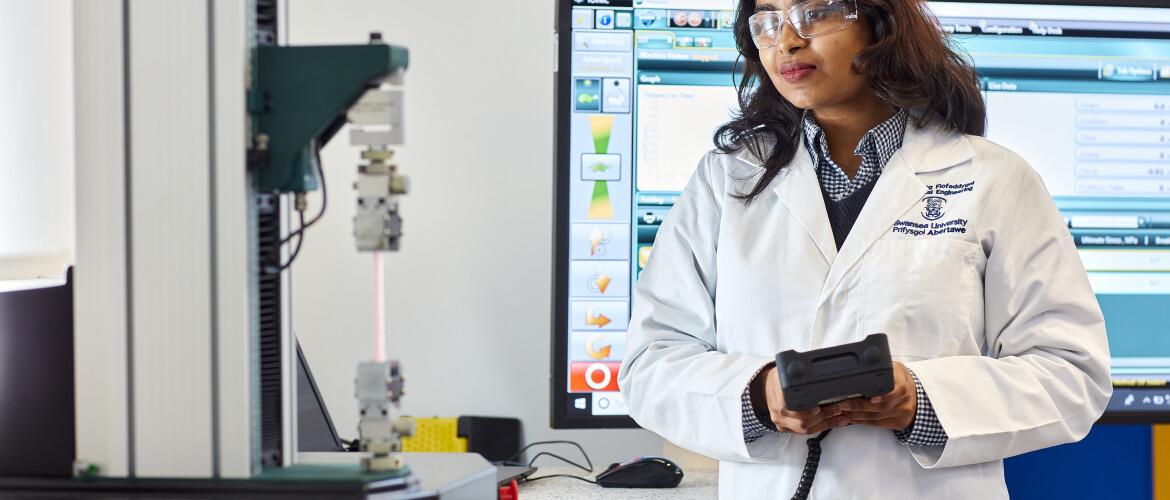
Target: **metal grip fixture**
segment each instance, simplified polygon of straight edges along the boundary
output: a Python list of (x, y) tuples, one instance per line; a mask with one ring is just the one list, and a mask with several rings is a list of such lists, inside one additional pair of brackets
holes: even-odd
[(411, 437), (414, 432), (414, 420), (402, 418), (399, 402), (404, 393), (403, 386), (404, 381), (397, 360), (382, 362), (364, 362), (359, 364), (356, 385), (356, 396), (359, 401), (360, 418), (358, 427), (360, 451), (372, 454), (361, 459), (362, 470), (369, 472), (391, 472), (403, 469), (406, 465), (403, 459), (401, 437)]
[(402, 91), (391, 88), (374, 87), (368, 90), (347, 113), (347, 119), (350, 125), (350, 139), (351, 145), (368, 147), (361, 155), (364, 162), (358, 165), (356, 209), (354, 219), (354, 233), (357, 249), (361, 251), (395, 251), (399, 249), (399, 241), (402, 234), (402, 220), (398, 208), (398, 197), (409, 192), (409, 178), (399, 173), (397, 157), (393, 147), (403, 144)]

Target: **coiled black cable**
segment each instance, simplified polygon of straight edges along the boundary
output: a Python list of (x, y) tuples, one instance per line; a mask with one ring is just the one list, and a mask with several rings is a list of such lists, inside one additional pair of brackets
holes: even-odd
[(830, 433), (832, 429), (821, 432), (817, 437), (806, 440), (806, 443), (809, 449), (804, 468), (795, 493), (791, 500), (806, 500), (810, 492), (812, 483), (814, 479), (819, 463), (822, 451), (821, 446), (821, 441)]

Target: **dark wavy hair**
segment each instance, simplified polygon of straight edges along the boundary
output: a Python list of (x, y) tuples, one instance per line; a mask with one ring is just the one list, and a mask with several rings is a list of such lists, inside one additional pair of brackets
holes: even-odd
[[(870, 88), (877, 97), (894, 107), (906, 110), (918, 127), (936, 119), (946, 127), (972, 135), (983, 135), (985, 127), (985, 108), (976, 74), (968, 60), (950, 47), (949, 40), (924, 2), (919, 0), (856, 0), (859, 13), (867, 22), (872, 45), (858, 53), (853, 62), (854, 71), (868, 77)], [(714, 132), (714, 143), (719, 152), (730, 153), (746, 148), (763, 161), (764, 170), (751, 191), (732, 195), (748, 203), (754, 200), (793, 158), (802, 136), (802, 111), (786, 100), (772, 83), (760, 60), (760, 55), (751, 38), (748, 22), (756, 7), (756, 0), (740, 0), (733, 29), (744, 72), (736, 86), (740, 111)], [(764, 151), (768, 143), (775, 144), (771, 151)]]

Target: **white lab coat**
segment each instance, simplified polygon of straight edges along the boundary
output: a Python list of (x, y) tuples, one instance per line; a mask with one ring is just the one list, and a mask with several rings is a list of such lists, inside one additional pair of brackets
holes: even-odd
[[(633, 418), (642, 426), (683, 447), (720, 460), (719, 496), (729, 499), (791, 498), (807, 454), (806, 436), (772, 432), (748, 445), (743, 438), (740, 397), (755, 373), (785, 349), (805, 350), (853, 342), (878, 331), (888, 334), (893, 357), (917, 374), (949, 439), (945, 448), (899, 445), (891, 430), (855, 425), (837, 429), (823, 441), (824, 453), (810, 496), (816, 499), (1007, 498), (1002, 458), (1081, 439), (1100, 416), (1112, 392), (1104, 321), (1069, 232), (1038, 175), (1017, 155), (982, 138), (910, 124), (901, 149), (889, 160), (841, 250), (837, 251), (813, 165), (803, 145), (792, 162), (750, 206), (728, 196), (752, 187), (761, 162), (745, 150), (737, 154), (707, 153), (658, 233), (649, 263), (637, 282), (625, 355), (618, 381)], [(954, 230), (931, 235), (934, 223)]]

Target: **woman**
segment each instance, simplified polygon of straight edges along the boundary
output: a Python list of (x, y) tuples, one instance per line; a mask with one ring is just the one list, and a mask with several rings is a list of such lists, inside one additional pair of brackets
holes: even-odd
[[(720, 494), (725, 498), (786, 498), (796, 492), (809, 448), (805, 441), (829, 429), (811, 498), (1007, 498), (1002, 458), (1084, 438), (1112, 393), (1103, 318), (1065, 223), (1036, 173), (1017, 155), (980, 137), (986, 120), (974, 70), (949, 48), (925, 5), (915, 0), (741, 0), (735, 33), (747, 71), (738, 88), (741, 112), (716, 133), (717, 149), (707, 154), (659, 231), (651, 259), (639, 279), (619, 383), (633, 417), (642, 426), (679, 445), (720, 460)], [(849, 343), (880, 332), (888, 335), (895, 366), (895, 390), (884, 396), (796, 412), (785, 409), (772, 358), (784, 349), (806, 350)]]

